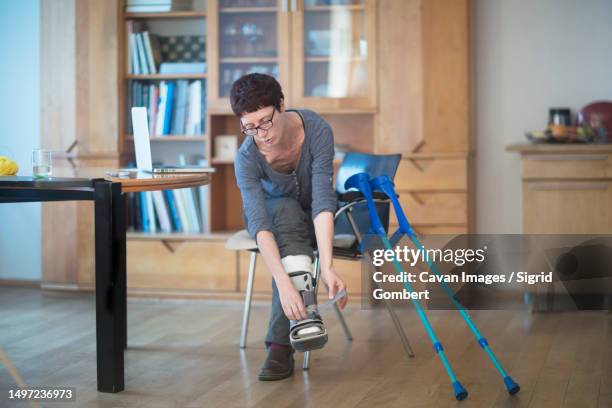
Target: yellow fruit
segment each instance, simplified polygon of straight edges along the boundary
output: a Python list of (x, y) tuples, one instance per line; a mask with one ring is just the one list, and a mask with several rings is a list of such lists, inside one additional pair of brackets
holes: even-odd
[(18, 171), (18, 167), (17, 163), (5, 156), (0, 156), (0, 176), (5, 176), (16, 175)]

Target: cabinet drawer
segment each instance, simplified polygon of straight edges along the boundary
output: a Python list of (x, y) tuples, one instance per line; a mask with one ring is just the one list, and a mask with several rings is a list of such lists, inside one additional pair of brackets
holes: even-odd
[(131, 240), (127, 241), (127, 287), (134, 288), (183, 289), (192, 290), (221, 290), (236, 291), (236, 252), (224, 250), (224, 242), (194, 241)]
[(467, 188), (467, 159), (439, 159), (429, 158), (427, 159), (409, 159), (401, 160), (395, 179), (395, 185), (397, 190), (422, 191), (450, 190), (456, 190), (465, 191)]
[[(400, 193), (399, 200), (401, 204), (408, 221), (412, 224), (467, 224), (467, 193)], [(391, 209), (390, 223), (396, 224), (397, 220), (394, 210)]]
[(607, 154), (589, 153), (578, 153), (574, 154), (555, 154), (525, 155), (522, 161), (522, 175), (524, 179), (577, 179), (600, 178), (612, 178), (612, 156)]
[(612, 229), (612, 182), (598, 181), (530, 181), (523, 183), (523, 232), (535, 234), (608, 234)]

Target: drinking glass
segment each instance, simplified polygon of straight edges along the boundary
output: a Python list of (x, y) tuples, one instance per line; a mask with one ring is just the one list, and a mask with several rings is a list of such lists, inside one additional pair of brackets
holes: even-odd
[(32, 172), (34, 177), (50, 177), (52, 173), (52, 158), (51, 151), (47, 150), (39, 149), (34, 149), (32, 153)]

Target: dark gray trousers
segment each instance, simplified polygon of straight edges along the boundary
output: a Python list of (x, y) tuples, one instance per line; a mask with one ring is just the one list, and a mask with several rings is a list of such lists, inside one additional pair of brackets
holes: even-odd
[[(296, 199), (288, 197), (265, 199), (266, 210), (272, 221), (272, 232), (279, 250), (281, 258), (291, 255), (307, 255), (312, 258), (316, 240), (311, 216), (309, 212), (304, 211)], [(266, 345), (273, 343), (285, 345), (290, 345), (289, 338), (290, 323), (283, 311), (277, 286), (272, 278), (272, 307), (267, 335), (265, 339)]]

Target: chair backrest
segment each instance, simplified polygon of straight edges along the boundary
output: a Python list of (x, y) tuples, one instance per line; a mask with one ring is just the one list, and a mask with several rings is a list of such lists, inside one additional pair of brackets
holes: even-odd
[(347, 152), (338, 170), (336, 181), (336, 191), (341, 194), (345, 192), (344, 184), (348, 178), (354, 174), (362, 172), (369, 174), (372, 178), (377, 176), (386, 175), (393, 181), (401, 158), (401, 154), (380, 155), (352, 152)]
[[(354, 174), (362, 172), (369, 174), (371, 178), (386, 174), (392, 181), (394, 178), (401, 159), (401, 154), (378, 155), (352, 152), (347, 152), (338, 170), (336, 181), (336, 191), (340, 194), (346, 192), (344, 185), (346, 180)], [(364, 203), (355, 206), (352, 211), (353, 217), (361, 234), (364, 235), (370, 230), (370, 222), (366, 204)], [(353, 230), (350, 225), (346, 217), (342, 216), (336, 220), (335, 227), (335, 234), (352, 234)], [(377, 203), (378, 214), (382, 224), (386, 231), (388, 230), (389, 218), (389, 204), (383, 203)]]

